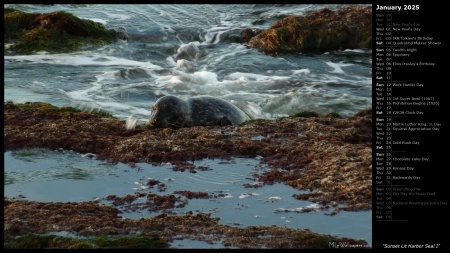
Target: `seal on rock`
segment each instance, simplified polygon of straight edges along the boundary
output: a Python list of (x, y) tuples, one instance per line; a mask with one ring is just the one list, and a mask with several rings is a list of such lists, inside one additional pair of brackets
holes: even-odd
[(165, 96), (158, 99), (153, 106), (149, 122), (152, 126), (156, 127), (171, 128), (175, 129), (183, 127), (221, 125), (219, 126), (230, 125), (237, 125), (247, 120), (251, 119), (247, 114), (236, 106), (225, 100), (218, 98), (207, 96), (202, 96), (192, 97), (184, 100), (175, 96)]

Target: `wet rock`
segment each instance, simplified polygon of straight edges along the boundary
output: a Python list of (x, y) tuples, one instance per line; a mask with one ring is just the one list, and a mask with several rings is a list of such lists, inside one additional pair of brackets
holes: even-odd
[[(198, 170), (209, 169), (192, 165), (194, 161), (209, 158), (253, 157), (261, 156), (261, 163), (267, 166), (268, 170), (254, 172), (254, 178), (266, 184), (283, 183), (300, 190), (309, 190), (313, 195), (307, 193), (294, 196), (299, 199), (304, 199), (325, 205), (333, 201), (342, 205), (334, 211), (347, 210), (370, 210), (372, 201), (372, 109), (367, 109), (347, 118), (339, 118), (332, 115), (322, 116), (310, 113), (270, 120), (258, 120), (250, 121), (238, 126), (214, 126), (181, 128), (176, 130), (146, 126), (138, 126), (133, 130), (125, 130), (125, 121), (102, 116), (107, 114), (92, 114), (68, 107), (59, 108), (45, 103), (35, 103), (17, 104), (6, 102), (4, 108), (4, 150), (9, 150), (39, 147), (55, 149), (63, 148), (79, 152), (96, 154), (95, 159), (127, 163), (132, 166), (136, 163), (145, 162), (150, 164), (171, 163), (174, 170), (194, 173)], [(152, 203), (159, 203), (158, 199), (152, 198)], [(148, 182), (151, 186), (156, 182)]]
[(90, 20), (80, 19), (71, 14), (64, 11), (60, 11), (48, 13), (28, 13), (10, 8), (5, 8), (4, 15), (4, 41), (5, 45), (4, 54), (30, 54), (42, 51), (53, 53), (70, 52), (85, 47), (93, 45), (102, 45), (107, 43), (111, 43), (120, 39), (126, 39), (126, 35), (124, 31), (116, 31), (112, 29), (107, 29), (101, 24)]
[(242, 43), (248, 43), (251, 39), (252, 38), (260, 33), (261, 33), (262, 30), (260, 29), (255, 29), (247, 28), (243, 30), (242, 29), (240, 36), (241, 34), (240, 41)]
[[(176, 239), (185, 239), (201, 241), (212, 243), (221, 241), (225, 247), (250, 248), (331, 248), (333, 243), (344, 243), (350, 247), (354, 245), (363, 248), (369, 248), (366, 241), (347, 238), (339, 238), (335, 236), (315, 233), (307, 229), (294, 229), (285, 227), (269, 226), (258, 226), (240, 227), (218, 224), (219, 218), (212, 218), (211, 214), (190, 212), (179, 216), (169, 215), (165, 213), (149, 218), (129, 219), (118, 216), (119, 211), (115, 208), (91, 202), (72, 203), (50, 202), (43, 203), (30, 201), (4, 199), (4, 230), (5, 248), (18, 247), (14, 239), (18, 236), (22, 238), (41, 237), (36, 239), (44, 239), (48, 232), (65, 231), (84, 236), (108, 236), (103, 238), (98, 238), (95, 242), (108, 242), (99, 246), (105, 248), (120, 248), (133, 246), (133, 248), (168, 248), (168, 243)], [(40, 248), (61, 247), (67, 246), (71, 237), (61, 237), (50, 244), (42, 242), (37, 244), (35, 240), (22, 240), (19, 248)], [(71, 243), (71, 248), (85, 248), (92, 243), (86, 243), (75, 245)], [(136, 235), (136, 238), (125, 238), (119, 235)], [(120, 240), (114, 243), (107, 240), (111, 240), (119, 236)], [(147, 239), (144, 243), (142, 239)], [(130, 240), (135, 240), (133, 244)], [(62, 244), (57, 244), (58, 240)]]
[[(247, 157), (262, 156), (263, 171), (255, 170), (254, 178), (264, 184), (279, 182), (307, 192), (294, 195), (297, 199), (315, 202), (320, 210), (327, 210), (327, 215), (334, 215), (343, 210), (351, 211), (370, 210), (372, 201), (372, 127), (372, 110), (368, 109), (346, 118), (316, 115), (306, 118), (299, 115), (271, 120), (254, 120), (239, 126), (220, 126), (181, 128), (177, 130), (152, 128), (147, 126), (139, 126), (134, 130), (126, 131), (123, 120), (105, 117), (106, 113), (95, 114), (85, 112), (69, 107), (57, 107), (44, 103), (15, 104), (11, 102), (4, 102), (4, 150), (40, 147), (69, 149), (80, 152), (97, 154), (96, 159), (130, 163), (139, 162), (155, 163), (169, 162), (177, 168), (190, 171), (209, 169), (195, 166), (190, 161), (206, 158), (229, 158), (235, 156)], [(219, 241), (226, 247), (251, 248), (327, 248), (333, 243), (343, 242), (360, 247), (368, 247), (365, 241), (318, 234), (305, 229), (295, 229), (274, 226), (240, 227), (219, 224), (218, 219), (204, 213), (189, 213), (177, 216), (171, 215), (171, 210), (185, 206), (190, 199), (219, 197), (205, 192), (178, 191), (173, 194), (138, 193), (124, 196), (109, 195), (104, 200), (111, 202), (113, 207), (101, 204), (97, 201), (76, 203), (40, 202), (12, 199), (4, 199), (4, 222), (5, 242), (20, 235), (41, 234), (58, 231), (66, 231), (86, 236), (107, 235), (126, 235), (137, 232), (156, 236), (165, 242), (183, 238), (213, 243)], [(164, 213), (152, 218), (130, 219), (122, 218), (118, 207), (125, 211), (145, 210)], [(159, 181), (149, 180), (145, 185), (149, 187), (163, 187)], [(291, 211), (316, 211), (311, 209)], [(145, 200), (138, 202), (138, 197)]]
[(310, 13), (304, 16), (289, 16), (278, 21), (273, 24), (266, 30), (251, 38), (247, 45), (249, 48), (256, 48), (265, 53), (271, 55), (277, 55), (281, 53), (317, 53), (340, 49), (370, 48), (372, 43), (372, 10), (370, 6), (351, 6), (334, 11), (325, 8), (315, 12)]

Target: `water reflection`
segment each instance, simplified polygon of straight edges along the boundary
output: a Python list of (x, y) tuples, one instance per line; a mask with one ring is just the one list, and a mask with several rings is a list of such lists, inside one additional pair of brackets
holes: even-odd
[[(208, 212), (214, 217), (219, 217), (222, 224), (237, 226), (251, 226), (272, 225), (296, 228), (308, 228), (315, 232), (366, 240), (371, 245), (372, 212), (340, 212), (334, 216), (324, 215), (329, 211), (314, 207), (318, 204), (297, 200), (291, 196), (302, 192), (280, 183), (265, 186), (255, 179), (254, 174), (266, 170), (258, 158), (235, 158), (231, 160), (207, 159), (195, 162), (196, 174), (188, 171), (174, 171), (171, 163), (154, 166), (143, 163), (137, 163), (135, 169), (120, 163), (115, 165), (91, 159), (73, 151), (61, 150), (30, 149), (26, 150), (5, 152), (4, 191), (7, 198), (23, 198), (27, 200), (45, 202), (50, 201), (67, 202), (98, 201), (102, 204), (113, 205), (114, 201), (106, 197), (114, 195), (120, 198), (127, 196), (143, 196), (117, 208), (122, 211), (121, 217), (135, 219), (155, 216), (168, 211), (172, 214), (178, 215), (188, 212)], [(170, 196), (174, 195), (178, 202), (187, 204), (168, 210), (158, 208), (145, 208), (148, 195)], [(208, 198), (188, 198), (187, 192), (206, 194)], [(259, 187), (248, 187), (256, 184)]]

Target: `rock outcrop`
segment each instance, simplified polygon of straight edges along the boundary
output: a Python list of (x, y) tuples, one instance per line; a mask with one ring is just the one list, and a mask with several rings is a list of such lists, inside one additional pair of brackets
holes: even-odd
[(31, 54), (41, 51), (45, 51), (51, 53), (57, 53), (70, 52), (87, 46), (98, 45), (102, 45), (116, 41), (119, 39), (126, 39), (126, 34), (122, 31), (116, 31), (112, 29), (106, 29), (102, 24), (89, 20), (81, 19), (69, 13), (62, 11), (47, 13), (27, 13), (11, 8), (4, 8), (4, 51), (5, 55), (18, 54)]
[(281, 53), (319, 53), (332, 50), (343, 49), (370, 48), (372, 43), (372, 10), (370, 6), (350, 6), (334, 11), (324, 8), (319, 11), (310, 13), (304, 16), (289, 16), (278, 21), (273, 24), (266, 30), (259, 33), (248, 41), (248, 33), (245, 33), (248, 47), (256, 48), (270, 55), (277, 55)]

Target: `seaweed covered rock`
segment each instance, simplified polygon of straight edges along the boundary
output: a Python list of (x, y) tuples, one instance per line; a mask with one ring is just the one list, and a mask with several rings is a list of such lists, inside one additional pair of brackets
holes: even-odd
[[(173, 248), (177, 246), (174, 240), (189, 240), (205, 242), (211, 245), (221, 242), (224, 247), (229, 247), (245, 249), (253, 248), (258, 249), (275, 249), (284, 248), (288, 249), (315, 248), (333, 248), (334, 244), (350, 246), (361, 248), (370, 248), (367, 241), (316, 233), (308, 229), (299, 229), (275, 226), (256, 226), (240, 227), (220, 224), (218, 217), (212, 217), (210, 213), (199, 212), (195, 213), (189, 212), (183, 215), (168, 215), (164, 213), (156, 216), (136, 219), (125, 218), (118, 215), (120, 210), (106, 205), (92, 202), (40, 202), (8, 199), (4, 199), (4, 248), (69, 248), (74, 249), (107, 248), (111, 249), (122, 248)], [(57, 231), (69, 232), (78, 236), (48, 234)]]
[(260, 29), (255, 29), (247, 28), (243, 30), (242, 30), (240, 34), (240, 42), (243, 43), (248, 43), (251, 39), (252, 38), (262, 32), (261, 31)]
[[(261, 156), (261, 163), (266, 164), (269, 169), (254, 174), (255, 179), (265, 184), (282, 183), (306, 192), (295, 195), (296, 199), (320, 203), (321, 208), (334, 210), (334, 213), (341, 211), (370, 210), (372, 205), (372, 109), (366, 109), (350, 117), (340, 118), (332, 114), (325, 116), (303, 112), (292, 116), (268, 120), (260, 119), (246, 122), (237, 126), (198, 126), (176, 129), (158, 128), (142, 125), (133, 130), (125, 130), (125, 121), (108, 117), (106, 113), (88, 113), (69, 107), (58, 107), (44, 103), (31, 102), (23, 104), (16, 104), (7, 101), (4, 105), (4, 151), (37, 147), (56, 149), (70, 149), (78, 152), (95, 154), (95, 159), (127, 163), (131, 166), (143, 162), (151, 164), (171, 163), (176, 171), (194, 171), (201, 168), (193, 165), (194, 161), (210, 158), (252, 157)], [(160, 208), (154, 203), (161, 203), (157, 198), (150, 205)], [(178, 205), (183, 204), (177, 199), (169, 199)], [(167, 198), (163, 203), (170, 203)]]
[(121, 31), (116, 31), (112, 29), (107, 29), (101, 24), (90, 20), (80, 19), (69, 13), (62, 11), (47, 13), (27, 13), (11, 8), (4, 8), (4, 54), (29, 54), (41, 51), (46, 51), (52, 53), (68, 52), (80, 49), (85, 46), (96, 45), (102, 45), (126, 38), (125, 34)]
[(370, 6), (350, 6), (334, 11), (324, 8), (319, 11), (310, 13), (304, 16), (289, 16), (278, 21), (273, 24), (266, 30), (251, 38), (247, 44), (248, 47), (257, 48), (267, 54), (272, 55), (276, 55), (280, 53), (296, 53), (323, 52), (332, 50), (352, 48), (370, 48), (372, 43), (372, 10)]

